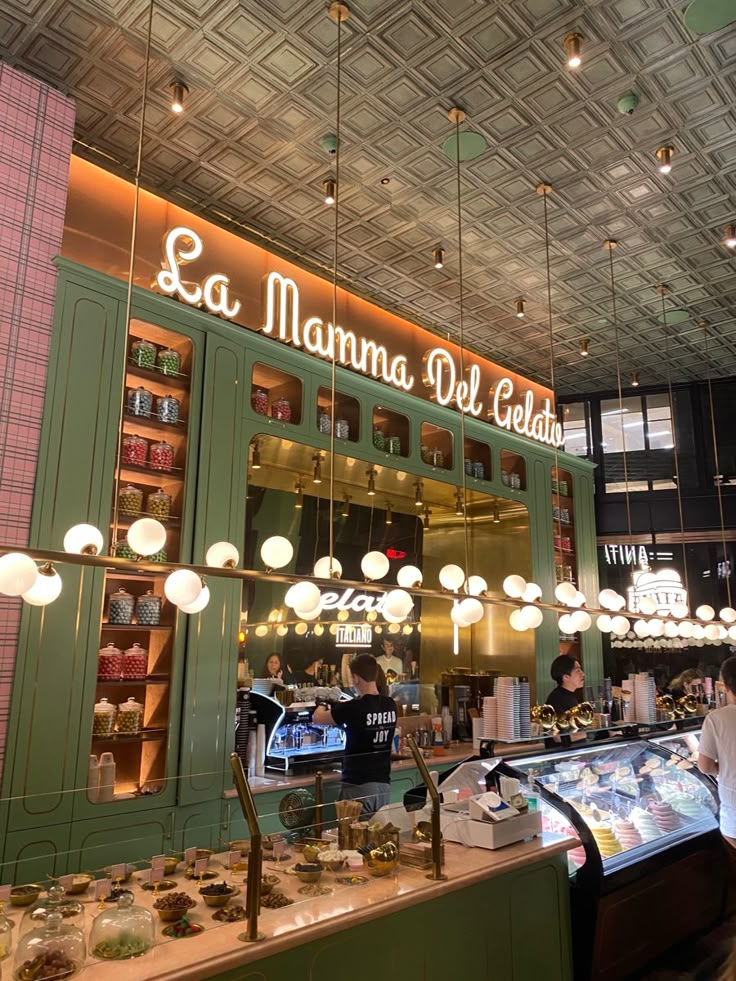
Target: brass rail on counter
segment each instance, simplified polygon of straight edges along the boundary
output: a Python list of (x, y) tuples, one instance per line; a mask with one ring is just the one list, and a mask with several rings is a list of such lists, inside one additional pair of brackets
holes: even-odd
[(423, 779), (432, 803), (431, 823), (432, 831), (431, 845), (432, 851), (432, 872), (427, 875), (428, 879), (440, 881), (448, 879), (442, 870), (442, 842), (440, 818), (440, 794), (432, 779), (422, 754), (412, 734), (408, 734), (406, 740), (418, 769)]
[(265, 935), (258, 932), (258, 919), (260, 910), (262, 865), (262, 835), (252, 792), (238, 754), (233, 752), (230, 759), (236, 789), (244, 817), (248, 825), (250, 838), (250, 847), (246, 888), (246, 910), (247, 924), (246, 931), (237, 938), (244, 942), (251, 943), (265, 939)]

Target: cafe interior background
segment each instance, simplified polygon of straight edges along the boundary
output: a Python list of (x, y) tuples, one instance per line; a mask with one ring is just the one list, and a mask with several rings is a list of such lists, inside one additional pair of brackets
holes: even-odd
[[(4, 174), (0, 516), (0, 609), (0, 735), (5, 863), (31, 861), (43, 832), (56, 850), (98, 856), (145, 811), (156, 828), (176, 812), (178, 842), (186, 842), (187, 807), (219, 822), (239, 693), (261, 676), (272, 653), (297, 672), (321, 658), (325, 681), (345, 681), (345, 656), (391, 643), (404, 664), (394, 694), (407, 715), (439, 711), (441, 690), (462, 674), (524, 678), (534, 705), (552, 688), (548, 667), (560, 651), (580, 657), (592, 701), (631, 672), (652, 671), (661, 686), (688, 667), (714, 678), (736, 643), (733, 585), (736, 449), (732, 427), (736, 232), (731, 69), (736, 35), (726, 15), (662, 3), (412, 3), (352, 2), (346, 16), (315, 3), (118, 2), (6, 0), (0, 7), (0, 129)], [(125, 649), (136, 641), (149, 653), (139, 742), (116, 745), (117, 777), (102, 833), (99, 805), (85, 794), (94, 706), (118, 693), (98, 670), (98, 649)], [(124, 612), (129, 594), (165, 611), (148, 630), (111, 615), (110, 595)], [(20, 552), (43, 568), (30, 585)]]

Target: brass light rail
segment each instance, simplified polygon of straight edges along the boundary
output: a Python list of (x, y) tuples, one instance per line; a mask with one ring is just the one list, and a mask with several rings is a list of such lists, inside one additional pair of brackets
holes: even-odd
[(432, 779), (420, 750), (412, 734), (408, 734), (406, 740), (432, 801), (432, 812), (431, 816), (432, 838), (431, 842), (432, 854), (432, 872), (427, 875), (428, 879), (439, 881), (447, 880), (447, 876), (442, 872), (442, 844), (440, 818), (440, 794)]
[(262, 836), (252, 793), (239, 756), (234, 752), (229, 756), (233, 773), (235, 786), (243, 813), (249, 828), (250, 843), (246, 889), (246, 912), (247, 922), (246, 931), (238, 936), (245, 943), (254, 943), (265, 939), (265, 935), (258, 932), (258, 919), (260, 910), (262, 865)]

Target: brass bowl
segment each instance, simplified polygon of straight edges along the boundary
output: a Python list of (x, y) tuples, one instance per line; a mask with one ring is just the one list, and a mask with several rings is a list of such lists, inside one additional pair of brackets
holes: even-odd
[(375, 877), (381, 877), (386, 876), (394, 872), (398, 866), (399, 862), (399, 850), (393, 842), (387, 842), (373, 849), (372, 849), (367, 857), (367, 865), (369, 873)]
[(318, 845), (310, 843), (304, 845), (302, 853), (304, 862), (307, 863), (315, 863), (319, 862), (319, 857), (321, 849)]
[(72, 875), (72, 883), (65, 891), (66, 895), (77, 895), (85, 893), (94, 880), (94, 876), (86, 873)]
[(22, 907), (30, 905), (36, 901), (42, 892), (42, 887), (37, 884), (28, 884), (14, 887), (10, 890), (10, 901), (11, 905)]
[(261, 895), (267, 895), (272, 892), (274, 888), (278, 885), (280, 881), (277, 875), (262, 875), (261, 884)]
[(233, 851), (240, 851), (242, 855), (246, 855), (250, 853), (251, 844), (250, 839), (240, 839), (229, 842), (229, 849)]
[(181, 861), (177, 856), (165, 856), (163, 868), (164, 874), (167, 877), (174, 875)]
[(295, 868), (295, 873), (301, 882), (306, 883), (317, 883), (320, 879), (323, 873), (323, 869), (321, 868), (317, 870), (302, 871)]
[(232, 886), (227, 894), (217, 895), (210, 895), (204, 894), (200, 889), (200, 894), (207, 906), (221, 908), (227, 905), (231, 898), (238, 893), (238, 889)]
[(330, 871), (336, 873), (342, 870), (347, 862), (347, 858), (342, 858), (338, 860), (328, 861), (324, 861), (320, 862)]
[(210, 849), (201, 848), (197, 848), (196, 853), (196, 860), (207, 859), (211, 859), (215, 853)]
[(191, 908), (195, 905), (194, 901), (191, 901), (187, 904), (176, 907), (165, 909), (157, 909), (156, 911), (158, 914), (161, 921), (166, 922), (175, 922), (183, 918)]

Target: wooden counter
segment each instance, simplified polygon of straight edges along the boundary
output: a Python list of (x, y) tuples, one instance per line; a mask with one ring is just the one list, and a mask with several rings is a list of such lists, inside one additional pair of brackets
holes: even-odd
[[(176, 877), (199, 900), (189, 919), (206, 927), (204, 935), (183, 940), (167, 940), (161, 937), (162, 925), (156, 916), (157, 946), (139, 959), (114, 963), (91, 959), (79, 976), (82, 981), (181, 981), (265, 979), (276, 981), (316, 978), (317, 963), (325, 967), (337, 955), (345, 966), (331, 976), (352, 979), (448, 979), (489, 966), (488, 957), (501, 968), (495, 976), (504, 981), (529, 981), (543, 965), (545, 981), (567, 981), (570, 977), (568, 891), (565, 852), (578, 842), (549, 835), (498, 850), (468, 849), (454, 843), (446, 843), (446, 882), (433, 882), (422, 871), (401, 867), (397, 875), (354, 886), (336, 884), (334, 873), (324, 872), (321, 883), (333, 889), (332, 895), (307, 899), (299, 895), (300, 882), (293, 876), (282, 873), (280, 889), (296, 903), (280, 910), (263, 910), (259, 922), (266, 939), (254, 945), (238, 941), (245, 922), (223, 925), (216, 922), (191, 883)], [(135, 887), (136, 903), (152, 907), (152, 895)], [(86, 908), (87, 928), (98, 907), (91, 901)], [(448, 976), (438, 969), (444, 964), (457, 970)], [(232, 902), (245, 904), (243, 890)]]

